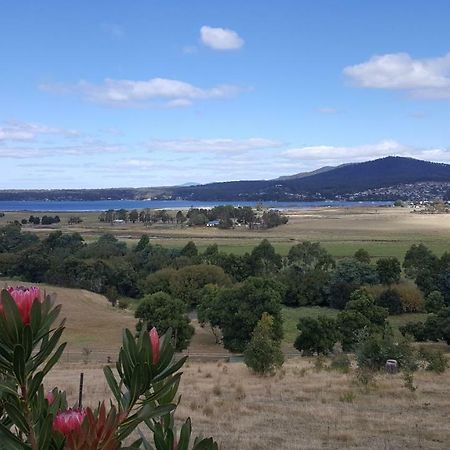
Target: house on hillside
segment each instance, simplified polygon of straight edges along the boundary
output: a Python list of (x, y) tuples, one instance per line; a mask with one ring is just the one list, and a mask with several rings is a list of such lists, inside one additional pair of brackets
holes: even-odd
[(220, 223), (220, 221), (218, 220), (211, 220), (213, 221), (209, 221), (206, 225), (208, 227), (218, 227)]

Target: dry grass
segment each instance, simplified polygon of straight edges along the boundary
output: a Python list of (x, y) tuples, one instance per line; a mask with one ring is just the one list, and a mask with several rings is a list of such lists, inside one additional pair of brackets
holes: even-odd
[[(130, 244), (135, 243), (143, 233), (147, 233), (153, 242), (172, 247), (181, 247), (189, 240), (193, 240), (201, 248), (216, 242), (223, 250), (241, 253), (251, 250), (261, 239), (267, 238), (274, 244), (279, 252), (286, 253), (293, 244), (306, 240), (320, 241), (335, 257), (352, 255), (358, 248), (364, 247), (374, 256), (397, 256), (402, 257), (411, 244), (423, 241), (439, 254), (450, 250), (450, 222), (447, 215), (430, 215), (412, 214), (409, 208), (391, 208), (365, 207), (343, 208), (334, 208), (291, 209), (285, 212), (289, 215), (289, 224), (268, 230), (249, 230), (245, 228), (237, 228), (233, 230), (223, 230), (212, 228), (157, 224), (149, 227), (139, 223), (117, 224), (113, 226), (98, 222), (98, 213), (80, 213), (84, 223), (74, 226), (68, 226), (67, 217), (74, 214), (60, 213), (62, 223), (46, 227), (26, 225), (23, 229), (45, 235), (56, 229), (80, 232), (88, 242), (103, 233), (111, 233)], [(8, 221), (28, 217), (28, 213), (16, 212), (6, 214), (5, 218), (0, 218), (0, 226)]]
[[(355, 384), (355, 373), (343, 374), (326, 370), (315, 371), (312, 360), (298, 358), (288, 362), (276, 377), (262, 378), (251, 374), (243, 364), (201, 363), (188, 363), (184, 371), (181, 388), (182, 398), (177, 414), (180, 419), (190, 416), (193, 420), (195, 432), (215, 436), (224, 450), (244, 450), (267, 449), (287, 450), (308, 449), (439, 449), (447, 448), (450, 441), (450, 428), (448, 424), (450, 413), (450, 373), (436, 375), (425, 372), (418, 372), (414, 381), (418, 388), (414, 393), (405, 388), (402, 376), (378, 375), (375, 387), (365, 388)], [(86, 398), (91, 405), (108, 395), (108, 389), (100, 374), (100, 369), (82, 367), (85, 374)], [(76, 401), (79, 366), (59, 367), (51, 376), (51, 383), (67, 389), (71, 400)]]
[[(96, 356), (93, 352), (115, 355), (121, 344), (122, 336), (122, 330), (127, 327), (133, 329), (136, 322), (132, 313), (112, 308), (105, 297), (85, 290), (64, 288), (34, 283), (33, 285), (38, 285), (49, 294), (56, 296), (55, 300), (56, 304), (62, 304), (62, 310), (60, 318), (66, 318), (66, 327), (63, 337), (68, 343), (65, 359), (69, 360), (71, 352), (79, 352), (86, 348), (93, 351), (92, 358)], [(1, 286), (8, 285), (31, 285), (32, 283), (28, 283), (6, 280), (1, 280)]]

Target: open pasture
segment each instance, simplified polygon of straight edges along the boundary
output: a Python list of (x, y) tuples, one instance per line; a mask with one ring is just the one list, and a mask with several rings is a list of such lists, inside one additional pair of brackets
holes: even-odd
[[(446, 214), (427, 215), (411, 213), (409, 208), (369, 207), (353, 208), (318, 208), (289, 210), (285, 212), (289, 217), (288, 224), (265, 230), (250, 230), (244, 227), (229, 230), (201, 227), (188, 227), (184, 225), (172, 225), (156, 224), (149, 226), (140, 223), (108, 224), (98, 222), (98, 213), (60, 213), (61, 223), (49, 226), (37, 226), (25, 225), (24, 230), (35, 232), (43, 236), (56, 229), (81, 233), (88, 242), (105, 233), (110, 233), (133, 246), (143, 233), (148, 234), (152, 242), (169, 247), (180, 248), (190, 240), (194, 241), (201, 251), (211, 244), (217, 243), (222, 251), (241, 254), (249, 251), (263, 239), (267, 238), (281, 254), (286, 254), (291, 246), (305, 240), (318, 241), (334, 256), (339, 258), (349, 256), (361, 247), (366, 249), (374, 257), (395, 256), (402, 258), (407, 249), (414, 243), (423, 242), (439, 255), (450, 250), (450, 217)], [(28, 212), (7, 213), (0, 221), (0, 225), (5, 224), (9, 221), (30, 217)], [(76, 225), (67, 225), (67, 219), (74, 215), (81, 216), (83, 223)], [(37, 215), (54, 215), (54, 213), (33, 213)]]
[[(355, 369), (346, 374), (324, 369), (316, 371), (313, 358), (295, 358), (288, 361), (279, 374), (273, 377), (261, 377), (252, 375), (242, 363), (200, 363), (188, 362), (185, 366), (180, 388), (181, 403), (177, 411), (177, 418), (184, 420), (188, 415), (192, 418), (195, 433), (214, 436), (219, 442), (222, 450), (247, 450), (268, 449), (287, 450), (310, 449), (446, 449), (450, 440), (449, 418), (450, 372), (440, 375), (420, 371), (415, 375), (414, 384), (418, 388), (413, 393), (405, 387), (402, 375), (377, 375), (374, 386), (364, 387), (356, 382)], [(100, 399), (109, 398), (109, 389), (98, 366), (77, 364), (59, 366), (47, 381), (50, 387), (56, 385), (67, 390), (70, 403), (77, 400), (79, 371), (83, 371), (85, 375), (85, 403), (95, 406)]]

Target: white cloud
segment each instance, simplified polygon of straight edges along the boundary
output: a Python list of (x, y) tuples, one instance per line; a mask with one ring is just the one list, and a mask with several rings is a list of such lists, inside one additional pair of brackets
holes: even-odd
[(203, 44), (215, 50), (235, 50), (240, 49), (244, 45), (244, 41), (238, 34), (238, 33), (232, 30), (218, 27), (211, 27), (206, 25), (202, 26), (200, 30), (201, 40)]
[(147, 143), (148, 150), (157, 151), (185, 152), (192, 153), (202, 152), (209, 153), (234, 153), (245, 152), (253, 150), (259, 150), (282, 147), (283, 143), (278, 141), (262, 138), (250, 138), (246, 139), (191, 139), (169, 140), (153, 140)]
[(164, 106), (173, 107), (178, 101), (178, 106), (185, 106), (194, 100), (198, 100), (233, 97), (243, 90), (236, 85), (218, 85), (211, 88), (202, 88), (183, 81), (163, 78), (154, 78), (147, 80), (122, 80), (106, 79), (100, 84), (94, 84), (82, 80), (74, 85), (60, 84), (61, 83), (40, 85), (41, 90), (57, 93), (79, 93), (87, 100), (92, 102), (120, 106), (135, 106), (149, 104), (153, 106)]
[(0, 141), (28, 141), (36, 139), (39, 135), (49, 135), (78, 136), (78, 132), (74, 130), (68, 130), (37, 123), (30, 123), (15, 121), (9, 121), (0, 126)]
[(103, 153), (118, 153), (125, 152), (126, 148), (124, 146), (117, 144), (110, 144), (99, 141), (87, 141), (76, 145), (63, 145), (41, 146), (37, 145), (29, 146), (16, 146), (0, 145), (0, 158), (26, 159), (31, 158), (55, 157), (64, 156), (75, 156), (84, 155), (91, 156)]
[(366, 62), (344, 68), (344, 74), (352, 80), (358, 87), (379, 89), (404, 90), (416, 97), (427, 98), (450, 98), (450, 52), (441, 57), (422, 59), (415, 59), (406, 53), (397, 53), (395, 54), (375, 55)]
[(323, 165), (336, 165), (351, 162), (360, 162), (388, 156), (401, 156), (427, 160), (446, 162), (450, 162), (450, 150), (443, 148), (422, 148), (409, 146), (396, 141), (387, 139), (374, 144), (370, 144), (355, 146), (340, 146), (320, 145), (289, 149), (282, 152), (281, 156), (289, 160), (310, 161), (316, 162), (316, 168)]

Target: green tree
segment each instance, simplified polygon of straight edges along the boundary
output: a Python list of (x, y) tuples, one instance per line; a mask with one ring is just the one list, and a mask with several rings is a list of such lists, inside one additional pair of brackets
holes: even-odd
[(173, 337), (176, 349), (179, 351), (186, 349), (194, 333), (194, 328), (190, 325), (190, 321), (186, 314), (186, 309), (184, 304), (181, 300), (175, 299), (166, 293), (159, 292), (144, 297), (139, 304), (135, 312), (135, 317), (139, 320), (136, 326), (138, 333), (144, 326), (149, 332), (153, 327), (165, 333), (170, 328), (172, 329)]
[(379, 279), (382, 284), (390, 285), (399, 282), (401, 273), (401, 268), (400, 261), (395, 257), (391, 257), (387, 258), (380, 258), (376, 264), (376, 268)]
[(261, 375), (273, 374), (275, 370), (282, 366), (284, 358), (280, 345), (280, 340), (275, 337), (273, 331), (273, 327), (274, 321), (273, 317), (266, 313), (263, 313), (254, 330), (250, 341), (245, 348), (244, 356), (244, 360), (247, 366), (254, 372)]
[(378, 306), (388, 309), (389, 314), (395, 315), (403, 313), (403, 308), (400, 294), (396, 289), (392, 289), (388, 288), (378, 297), (377, 302), (376, 302)]
[(370, 255), (366, 249), (360, 248), (355, 252), (354, 257), (357, 260), (362, 263), (369, 264), (370, 264), (371, 260)]
[(262, 275), (266, 275), (271, 274), (277, 272), (281, 268), (282, 264), (282, 259), (280, 255), (276, 253), (274, 248), (266, 238), (262, 242), (253, 249), (250, 255), (249, 260), (253, 274), (257, 276)]
[(290, 248), (287, 258), (288, 264), (292, 266), (295, 266), (305, 271), (308, 270), (316, 270), (331, 271), (335, 266), (335, 262), (332, 256), (318, 243), (314, 243), (307, 241), (305, 241)]
[(361, 289), (353, 292), (344, 310), (339, 313), (337, 317), (337, 326), (341, 336), (341, 341), (343, 349), (347, 351), (351, 350), (357, 341), (359, 332), (365, 331), (370, 334), (377, 332), (381, 332), (387, 327), (386, 319), (389, 313), (386, 309), (376, 305), (374, 299), (365, 290)]
[(425, 297), (425, 308), (427, 313), (436, 313), (442, 309), (445, 305), (443, 296), (440, 291), (433, 291)]
[(405, 255), (403, 263), (403, 267), (405, 271), (406, 276), (412, 278), (416, 278), (420, 272), (429, 271), (433, 271), (438, 263), (438, 259), (432, 252), (429, 248), (424, 245), (425, 244), (419, 243), (421, 244), (413, 244), (408, 250)]
[(184, 256), (190, 258), (194, 258), (198, 256), (198, 250), (194, 242), (193, 241), (189, 241), (183, 248), (180, 253), (181, 256)]
[(299, 330), (299, 334), (295, 340), (294, 347), (305, 355), (322, 354), (328, 354), (332, 351), (333, 347), (339, 339), (339, 333), (337, 330), (336, 320), (324, 315), (320, 315), (316, 318), (308, 317), (301, 317), (297, 325), (297, 329)]
[(272, 316), (274, 321), (273, 326), (273, 331), (275, 339), (281, 339), (283, 335), (282, 327), (281, 304), (281, 297), (279, 291), (279, 287), (275, 281), (264, 278), (250, 277), (242, 283), (229, 288), (225, 288), (220, 290), (212, 306), (215, 311), (210, 312), (216, 320), (216, 324), (222, 331), (224, 347), (229, 350), (239, 352), (244, 350), (258, 321), (265, 311)]
[(129, 220), (133, 222), (131, 223), (135, 223), (139, 218), (139, 214), (137, 210), (135, 209), (133, 209), (129, 214)]

